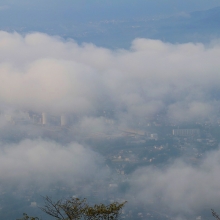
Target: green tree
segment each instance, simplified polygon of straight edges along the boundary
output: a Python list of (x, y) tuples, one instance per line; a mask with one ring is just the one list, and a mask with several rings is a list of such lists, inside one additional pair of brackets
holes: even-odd
[[(86, 199), (72, 198), (65, 200), (59, 200), (55, 202), (50, 198), (49, 197), (45, 197), (45, 203), (44, 207), (39, 208), (47, 214), (53, 217), (57, 220), (116, 220), (120, 217), (121, 211), (124, 206), (126, 202), (121, 203), (115, 202), (112, 203), (108, 205), (102, 204), (91, 206), (87, 203)], [(24, 214), (23, 218), (19, 220), (39, 220), (39, 218), (35, 217), (30, 217), (26, 214)]]
[(29, 216), (25, 213), (23, 213), (23, 217), (20, 219), (16, 219), (19, 220), (41, 220), (37, 217), (33, 217)]

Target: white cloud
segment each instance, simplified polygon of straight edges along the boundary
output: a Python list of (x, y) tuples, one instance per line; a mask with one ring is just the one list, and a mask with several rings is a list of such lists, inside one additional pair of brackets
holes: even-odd
[[(29, 34), (24, 37), (16, 33), (12, 34), (1, 31), (0, 36), (0, 56), (1, 60), (0, 67), (1, 80), (0, 85), (0, 102), (22, 109), (29, 109), (37, 111), (66, 112), (81, 114), (88, 116), (94, 115), (99, 110), (105, 108), (114, 110), (116, 116), (121, 117), (126, 111), (126, 117), (149, 117), (167, 108), (168, 114), (171, 118), (182, 120), (188, 119), (204, 118), (215, 112), (219, 105), (218, 94), (213, 99), (213, 93), (217, 91), (220, 80), (218, 72), (220, 65), (218, 59), (220, 52), (220, 45), (216, 43), (207, 47), (201, 44), (191, 44), (193, 43), (175, 45), (164, 43), (158, 40), (134, 39), (130, 50), (119, 50), (113, 51), (90, 44), (77, 45), (74, 41), (64, 41), (60, 38), (38, 33)], [(180, 112), (184, 109), (186, 116), (182, 117)]]
[(99, 178), (102, 179), (108, 175), (108, 170), (103, 165), (103, 159), (100, 155), (85, 147), (76, 143), (69, 144), (68, 146), (63, 146), (54, 142), (40, 140), (24, 140), (17, 144), (1, 144), (0, 155), (0, 165), (1, 185), (6, 187), (15, 184), (19, 187), (24, 186), (28, 187), (28, 185), (33, 184), (39, 187), (47, 187), (53, 184), (67, 186), (72, 186), (83, 184), (87, 187)]
[[(112, 174), (106, 166), (105, 168), (103, 157), (91, 150), (76, 143), (69, 144), (68, 146), (63, 146), (54, 142), (39, 139), (37, 140), (24, 140), (17, 144), (1, 144), (0, 153), (0, 170), (1, 180), (0, 189), (4, 191), (8, 187), (13, 187), (13, 190), (18, 189), (27, 189), (33, 187), (48, 189), (49, 186), (59, 186), (72, 188), (77, 187), (79, 194), (89, 192), (98, 188), (103, 197), (102, 190), (109, 185), (109, 181), (114, 179)], [(202, 213), (205, 207), (217, 209), (220, 201), (220, 179), (219, 175), (220, 162), (219, 158), (220, 154), (220, 150), (216, 150), (205, 155), (198, 165), (194, 166), (179, 159), (163, 167), (155, 167), (151, 166), (140, 168), (135, 171), (129, 176), (130, 182), (130, 189), (122, 196), (129, 201), (127, 207), (133, 207), (137, 205), (148, 210), (148, 206), (152, 210), (167, 214), (177, 219), (181, 216), (194, 216)], [(116, 188), (111, 195), (117, 198), (121, 195)], [(100, 189), (99, 187), (100, 182), (105, 184)]]
[[(142, 122), (163, 111), (171, 120), (184, 121), (202, 120), (208, 118), (218, 116), (220, 104), (220, 76), (219, 72), (220, 66), (219, 58), (220, 54), (220, 45), (218, 41), (209, 45), (195, 44), (168, 44), (160, 41), (145, 39), (135, 39), (132, 43), (130, 50), (111, 50), (97, 47), (91, 44), (78, 45), (73, 40), (65, 41), (57, 37), (53, 37), (39, 33), (34, 33), (23, 36), (13, 33), (0, 32), (0, 107), (5, 111), (23, 110), (44, 111), (59, 115), (63, 113), (78, 115), (74, 128), (77, 132), (89, 136), (90, 132), (97, 133), (102, 132), (106, 133), (113, 132), (116, 126), (127, 127), (134, 126), (135, 122)], [(109, 172), (104, 168), (100, 169), (103, 165), (102, 157), (94, 152), (75, 143), (64, 147), (56, 143), (40, 140), (26, 140), (16, 144), (2, 144), (0, 155), (0, 175), (3, 182), (14, 182), (22, 184), (29, 184), (31, 179), (37, 184), (50, 185), (53, 181), (73, 183), (83, 181), (89, 183), (95, 179), (105, 179)], [(132, 174), (131, 189), (127, 197), (132, 200), (133, 195), (140, 203), (148, 205), (152, 201), (168, 209), (177, 215), (182, 215), (201, 211), (204, 206), (216, 207), (219, 202), (220, 192), (218, 172), (220, 164), (218, 159), (220, 150), (209, 155), (196, 167), (187, 164), (180, 159), (164, 168), (154, 168), (150, 167), (139, 169)], [(5, 120), (1, 117), (0, 126), (4, 128), (6, 124)], [(114, 125), (110, 128), (108, 119)], [(42, 134), (36, 131), (37, 136)]]
[(219, 174), (220, 162), (219, 160), (220, 150), (218, 150), (210, 153), (204, 158), (198, 166), (195, 166), (188, 164), (180, 159), (178, 159), (174, 162), (162, 168), (148, 167), (136, 170), (132, 175), (132, 187), (130, 192), (130, 200), (135, 194), (135, 202), (139, 203), (147, 207), (153, 203), (157, 210), (167, 210), (168, 213), (171, 212), (173, 216), (183, 215), (195, 215), (202, 212), (205, 208), (212, 209), (210, 208), (219, 209), (220, 195), (220, 181)]

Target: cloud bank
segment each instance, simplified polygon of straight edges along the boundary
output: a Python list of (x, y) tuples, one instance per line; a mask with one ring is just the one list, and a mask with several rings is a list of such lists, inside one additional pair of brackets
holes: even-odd
[[(157, 40), (143, 39), (134, 39), (129, 50), (111, 50), (86, 43), (79, 45), (73, 40), (65, 41), (61, 38), (40, 33), (33, 33), (23, 36), (16, 33), (9, 33), (0, 31), (0, 112), (8, 113), (21, 119), (26, 117), (23, 112), (30, 111), (41, 113), (46, 111), (52, 115), (68, 114), (73, 116), (73, 127), (80, 133), (89, 135), (90, 131), (96, 132), (113, 133), (115, 127), (142, 127), (149, 121), (160, 115), (168, 122), (187, 122), (207, 120), (215, 120), (219, 117), (220, 97), (220, 91), (219, 87), (220, 79), (219, 68), (220, 42), (216, 41), (208, 45), (187, 43), (188, 44), (169, 44)], [(54, 183), (60, 183), (68, 185), (79, 185), (92, 188), (100, 178), (105, 184), (109, 184), (112, 177), (111, 173), (105, 166), (102, 156), (77, 143), (72, 143), (64, 146), (58, 143), (41, 139), (42, 132), (36, 128), (31, 132), (28, 127), (15, 125), (16, 130), (7, 129), (7, 118), (0, 116), (0, 126), (2, 133), (7, 132), (14, 135), (22, 128), (30, 133), (32, 140), (25, 138), (14, 143), (2, 143), (0, 147), (0, 166), (1, 186), (11, 185), (26, 186), (33, 183), (38, 185), (47, 187)], [(131, 175), (130, 188), (124, 197), (143, 205), (156, 204), (172, 213), (176, 216), (200, 212), (205, 207), (215, 208), (219, 201), (220, 188), (218, 175), (219, 165), (219, 150), (210, 154), (196, 167), (186, 164), (182, 160), (178, 160), (164, 168), (157, 168), (149, 167), (137, 170)]]
[(217, 115), (219, 106), (219, 86), (220, 77), (218, 72), (220, 65), (218, 59), (220, 52), (220, 46), (218, 42), (209, 45), (195, 44), (190, 43), (173, 45), (156, 40), (142, 39), (135, 39), (132, 43), (130, 50), (113, 50), (97, 47), (92, 44), (86, 44), (79, 45), (72, 40), (64, 41), (57, 37), (53, 37), (39, 33), (34, 33), (23, 36), (15, 33), (0, 32), (0, 56), (1, 60), (0, 67), (0, 102), (2, 107), (9, 106), (16, 109), (22, 109), (42, 112), (44, 111), (61, 114), (62, 112), (87, 116), (97, 117), (98, 113), (104, 110), (113, 112), (111, 117), (126, 122), (130, 122), (152, 117), (159, 113), (163, 112), (166, 118), (179, 121), (204, 119)]
[(128, 201), (127, 208), (132, 210), (138, 207), (138, 209), (143, 208), (143, 212), (146, 217), (148, 211), (155, 212), (159, 217), (169, 216), (175, 219), (191, 217), (202, 214), (204, 210), (219, 209), (220, 195), (220, 180), (219, 176), (220, 160), (220, 149), (207, 153), (198, 166), (189, 165), (181, 159), (177, 159), (163, 167), (158, 167), (150, 166), (137, 169), (128, 176), (128, 181), (129, 187), (122, 193), (118, 187), (111, 189), (110, 184), (115, 182), (117, 175), (113, 174), (105, 164), (102, 156), (95, 152), (76, 143), (69, 144), (67, 147), (54, 142), (39, 139), (37, 140), (24, 140), (17, 144), (1, 144), (0, 153), (0, 173), (1, 177), (0, 192), (13, 189), (13, 192), (17, 190), (25, 190), (34, 188), (38, 193), (43, 190), (50, 194), (51, 192), (47, 189), (55, 189), (55, 187), (63, 187), (67, 189), (72, 189), (72, 194), (77, 193), (77, 195), (88, 195), (95, 192), (102, 199), (109, 196), (116, 199), (122, 197)]
[(57, 186), (72, 187), (78, 186), (83, 183), (85, 191), (86, 188), (92, 187), (93, 182), (99, 179), (105, 179), (110, 173), (108, 169), (104, 165), (104, 159), (98, 154), (88, 148), (86, 148), (77, 143), (72, 143), (67, 146), (63, 146), (55, 142), (39, 139), (37, 140), (24, 140), (17, 144), (1, 144), (0, 150), (1, 164), (0, 172), (1, 178), (1, 187), (5, 187), (14, 186), (13, 190), (21, 188), (28, 188), (32, 185), (45, 188)]
[(204, 210), (219, 209), (220, 195), (220, 179), (218, 174), (220, 166), (219, 156), (220, 154), (220, 149), (207, 154), (198, 166), (193, 166), (186, 163), (183, 160), (179, 159), (163, 168), (147, 167), (137, 170), (132, 174), (131, 195), (135, 196), (135, 201), (141, 205), (150, 206), (154, 203), (155, 210), (162, 213), (166, 210), (165, 212), (170, 213), (174, 216), (192, 216), (200, 213), (200, 216)]

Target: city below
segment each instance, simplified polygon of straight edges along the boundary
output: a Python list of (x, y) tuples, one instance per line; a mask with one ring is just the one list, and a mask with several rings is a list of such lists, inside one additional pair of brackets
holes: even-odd
[[(129, 189), (130, 175), (137, 169), (143, 167), (165, 167), (172, 162), (180, 158), (186, 163), (196, 167), (200, 164), (207, 152), (218, 149), (220, 125), (217, 119), (215, 122), (206, 121), (202, 123), (184, 123), (176, 125), (172, 123), (157, 121), (163, 116), (157, 115), (156, 119), (144, 122), (138, 127), (124, 127), (118, 124), (112, 119), (106, 117), (105, 112), (100, 116), (108, 128), (107, 133), (95, 128), (85, 132), (80, 124), (83, 119), (74, 115), (63, 114), (54, 116), (48, 113), (18, 112), (11, 114), (2, 112), (1, 117), (5, 122), (5, 126), (7, 133), (1, 132), (0, 137), (2, 142), (16, 142), (25, 138), (30, 139), (36, 139), (36, 132), (41, 139), (53, 140), (62, 144), (64, 147), (70, 143), (75, 142), (85, 145), (90, 146), (91, 149), (100, 154), (105, 158), (105, 163), (107, 168), (114, 171), (107, 183), (100, 180), (99, 185), (93, 190), (82, 195), (94, 202), (100, 200), (100, 193), (103, 200), (110, 201), (123, 201), (127, 199), (122, 195)], [(141, 207), (139, 203), (133, 210), (123, 210), (122, 218), (139, 219), (144, 219), (150, 217), (154, 219), (172, 219), (165, 210), (155, 210), (155, 200), (146, 207)], [(76, 195), (85, 190), (78, 185), (70, 188), (62, 186), (53, 186), (56, 188), (51, 188), (51, 192), (58, 191), (62, 194), (67, 195), (71, 194)], [(32, 189), (29, 196), (24, 199), (30, 201), (30, 207), (34, 207), (38, 205), (34, 199), (39, 192)], [(195, 219), (199, 220), (205, 216), (208, 216), (209, 211), (200, 214), (202, 216), (195, 216)], [(13, 128), (17, 131), (13, 133)], [(26, 129), (22, 129), (24, 125)]]

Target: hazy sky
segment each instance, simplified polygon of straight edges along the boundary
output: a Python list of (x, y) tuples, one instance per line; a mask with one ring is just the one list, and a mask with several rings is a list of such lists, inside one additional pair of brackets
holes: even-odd
[[(141, 124), (159, 113), (163, 113), (165, 118), (171, 122), (191, 122), (207, 120), (219, 120), (220, 98), (220, 77), (219, 73), (220, 41), (216, 39), (207, 44), (189, 42), (184, 44), (173, 44), (157, 40), (142, 38), (133, 39), (128, 49), (111, 49), (88, 43), (79, 44), (73, 39), (66, 40), (58, 36), (51, 36), (46, 33), (41, 33), (37, 31), (33, 33), (21, 34), (13, 32), (0, 31), (0, 111), (11, 116), (23, 117), (22, 111), (32, 110), (41, 113), (45, 111), (58, 116), (63, 113), (75, 115), (80, 119), (73, 125), (76, 130), (88, 134), (98, 129), (104, 133), (112, 132), (100, 112), (111, 112), (110, 118), (115, 122), (113, 129), (121, 127), (142, 129)], [(18, 187), (25, 187), (34, 183), (37, 188), (49, 186), (58, 183), (63, 185), (78, 184), (83, 190), (98, 187), (97, 180), (101, 180), (106, 184), (110, 183), (111, 171), (105, 166), (103, 157), (86, 146), (74, 142), (64, 146), (52, 140), (44, 140), (38, 129), (30, 131), (30, 126), (16, 125), (10, 131), (3, 115), (0, 115), (0, 128), (2, 133), (7, 132), (12, 137), (22, 129), (32, 138), (24, 138), (16, 143), (0, 143), (0, 172), (1, 180), (0, 187), (12, 186), (16, 183)], [(130, 187), (124, 196), (132, 204), (133, 198), (142, 205), (147, 205), (161, 197), (160, 207), (168, 209), (176, 219), (181, 219), (179, 215), (199, 213), (210, 204), (214, 209), (220, 201), (219, 157), (220, 151), (218, 150), (206, 154), (197, 167), (185, 163), (181, 157), (164, 167), (156, 168), (151, 166), (138, 169), (130, 175)], [(9, 23), (24, 25), (28, 22), (38, 23), (77, 22), (111, 19), (129, 19), (172, 14), (207, 9), (220, 5), (218, 0), (181, 0), (141, 0), (137, 1), (121, 0), (78, 1), (68, 0), (64, 1), (52, 0), (45, 1), (3, 0), (0, 4), (0, 24)]]
[[(92, 1), (86, 0), (77, 0), (73, 1), (69, 0), (63, 1), (58, 0), (38, 1), (32, 1), (22, 0), (18, 1), (14, 0), (8, 1), (2, 0), (0, 3), (0, 14), (9, 16), (2, 18), (12, 20), (15, 22), (19, 20), (25, 23), (25, 19), (33, 19), (33, 21), (38, 20), (44, 22), (59, 22), (71, 20), (75, 22), (104, 20), (107, 19), (112, 19), (116, 20), (120, 19), (145, 18), (154, 16), (175, 14), (181, 12), (189, 12), (197, 10), (203, 10), (218, 6), (220, 5), (218, 0), (179, 0), (140, 0), (136, 1), (132, 0), (96, 0)], [(6, 20), (0, 22), (7, 22)]]

